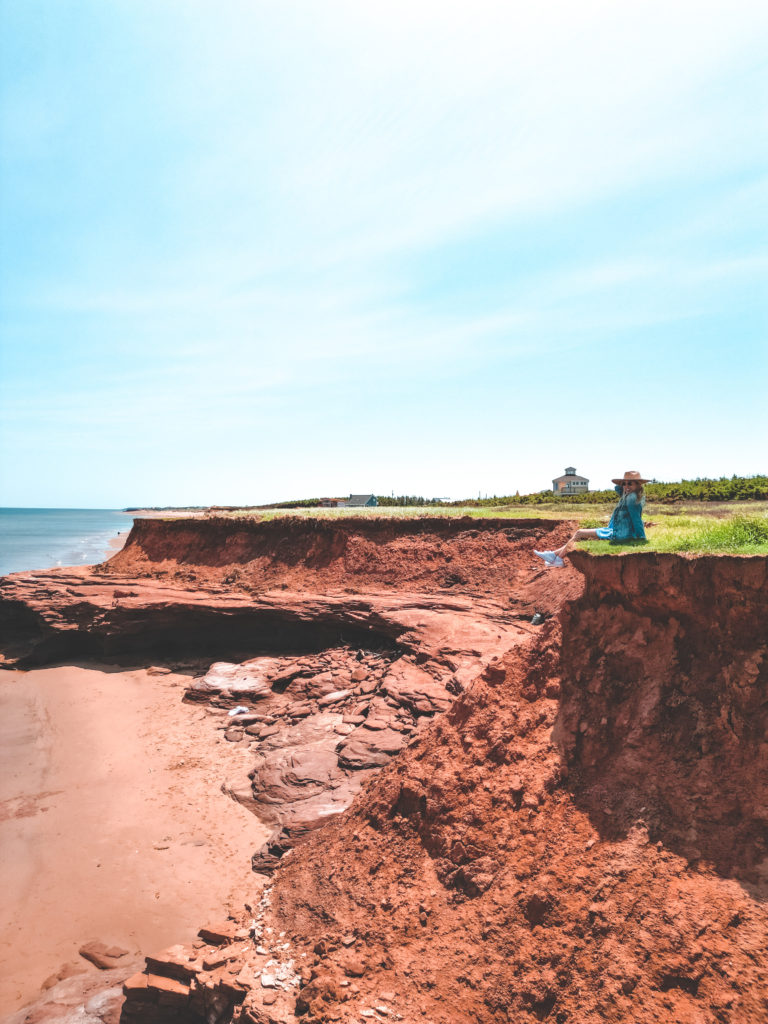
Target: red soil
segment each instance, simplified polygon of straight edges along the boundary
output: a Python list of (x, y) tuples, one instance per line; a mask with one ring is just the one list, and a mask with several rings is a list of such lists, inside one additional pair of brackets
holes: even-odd
[[(275, 607), (281, 593), (298, 620), (308, 615), (357, 617), (408, 647), (421, 664), (448, 657), (454, 627), (464, 659), (472, 655), (472, 636), (488, 645), (495, 622), (509, 628), (538, 608), (554, 616), (493, 658), (461, 696), (364, 785), (351, 809), (299, 843), (277, 870), (263, 924), (290, 945), (286, 956), (305, 966), (299, 988), (279, 994), (254, 983), (251, 949), (220, 978), (198, 981), (174, 1008), (133, 995), (125, 1007), (130, 1020), (149, 1021), (337, 1022), (395, 1019), (452, 1024), (553, 1021), (559, 1024), (764, 1024), (768, 1017), (768, 560), (761, 558), (689, 558), (638, 553), (599, 559), (576, 553), (568, 569), (544, 571), (534, 566), (529, 549), (565, 540), (569, 524), (453, 521), (280, 521), (256, 524), (219, 521), (138, 523), (125, 548), (81, 589), (76, 616), (48, 576), (9, 588), (10, 607), (21, 622), (23, 605), (43, 631), (88, 631), (117, 642), (131, 621), (203, 601), (230, 617), (239, 603)], [(56, 589), (57, 615), (47, 614), (35, 585)]]
[(136, 520), (125, 547), (106, 564), (109, 573), (190, 581), (196, 584), (221, 583), (260, 590), (276, 585), (284, 589), (324, 591), (342, 588), (362, 589), (388, 587), (418, 591), (450, 589), (499, 594), (509, 592), (512, 572), (534, 568), (530, 547), (534, 541), (551, 547), (567, 539), (573, 524), (550, 520), (434, 519), (391, 519), (330, 520), (285, 518), (264, 522), (248, 519), (164, 520)]
[[(702, 1024), (768, 1021), (768, 862), (765, 829), (768, 783), (765, 559), (683, 559), (655, 556), (595, 560), (582, 555), (576, 559), (589, 577), (585, 595), (564, 612), (564, 637), (553, 622), (525, 653), (486, 673), (432, 728), (370, 782), (349, 814), (309, 839), (283, 867), (273, 893), (275, 927), (287, 929), (300, 947), (315, 949), (312, 977), (298, 999), (305, 1020), (352, 1021), (393, 992), (391, 1007), (407, 1019), (443, 1022), (538, 1021)], [(351, 951), (340, 942), (350, 932), (356, 939)]]

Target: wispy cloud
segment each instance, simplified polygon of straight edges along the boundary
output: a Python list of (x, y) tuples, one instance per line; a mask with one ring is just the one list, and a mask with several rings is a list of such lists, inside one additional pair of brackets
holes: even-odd
[[(621, 339), (648, 337), (658, 359), (718, 324), (729, 330), (732, 363), (699, 381), (699, 394), (720, 389), (733, 364), (753, 365), (761, 328), (757, 283), (765, 271), (765, 83), (761, 62), (768, 26), (766, 5), (738, 0), (728, 6), (546, 2), (536, 5), (389, 0), (267, 3), (233, 0), (215, 11), (209, 0), (19, 2), (4, 5), (5, 33), (15, 42), (3, 72), (3, 234), (13, 240), (3, 258), (2, 442), (13, 473), (26, 473), (31, 440), (72, 437), (71, 452), (47, 464), (50, 481), (89, 467), (76, 457), (90, 423), (142, 457), (125, 455), (123, 472), (140, 481), (154, 437), (194, 437), (210, 480), (222, 481), (279, 422), (264, 498), (279, 492), (284, 464), (300, 479), (318, 466), (308, 440), (350, 453), (361, 439), (376, 447), (379, 469), (392, 480), (408, 457), (408, 431), (438, 421), (451, 446), (433, 451), (429, 467), (469, 486), (477, 459), (457, 467), (462, 441), (450, 423), (450, 408), (488, 426), (488, 467), (506, 465), (508, 455), (494, 408), (513, 409), (523, 422), (547, 406), (546, 432), (538, 457), (555, 458), (577, 419), (584, 430), (600, 429), (591, 408), (568, 400), (573, 390), (601, 408), (599, 390), (635, 358)], [(377, 409), (379, 393), (396, 425), (382, 432), (359, 409)], [(557, 369), (541, 395), (530, 383), (531, 360)], [(202, 475), (188, 452), (169, 469), (169, 480)], [(519, 455), (517, 487), (539, 471)], [(739, 416), (757, 375), (750, 373), (732, 413)], [(691, 397), (676, 398), (676, 416), (694, 412)], [(662, 418), (671, 406), (665, 391), (654, 410)], [(231, 454), (214, 449), (229, 428)]]

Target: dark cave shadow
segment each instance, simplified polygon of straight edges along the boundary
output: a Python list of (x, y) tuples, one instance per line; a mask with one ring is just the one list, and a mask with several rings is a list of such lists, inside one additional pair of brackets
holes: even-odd
[(363, 624), (330, 613), (316, 619), (308, 619), (292, 611), (276, 608), (244, 608), (235, 610), (184, 606), (168, 606), (159, 610), (121, 609), (119, 624), (104, 632), (77, 629), (46, 633), (37, 624), (27, 623), (24, 633), (15, 637), (16, 645), (6, 644), (3, 652), (12, 655), (19, 652), (14, 664), (6, 667), (22, 670), (83, 659), (118, 664), (123, 668), (130, 662), (139, 667), (166, 662), (178, 663), (201, 659), (238, 661), (262, 655), (314, 654), (331, 647), (346, 646), (368, 650), (398, 650), (397, 637), (385, 632), (369, 621)]

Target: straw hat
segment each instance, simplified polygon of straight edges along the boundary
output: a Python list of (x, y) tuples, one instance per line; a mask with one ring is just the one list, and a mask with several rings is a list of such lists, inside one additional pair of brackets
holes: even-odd
[(615, 478), (611, 481), (615, 484), (621, 484), (627, 482), (636, 482), (643, 484), (650, 481), (647, 479), (641, 477), (638, 471), (627, 471), (622, 478)]

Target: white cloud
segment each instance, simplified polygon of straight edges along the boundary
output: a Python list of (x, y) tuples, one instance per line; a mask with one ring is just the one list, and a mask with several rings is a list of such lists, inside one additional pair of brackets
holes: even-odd
[[(758, 69), (768, 29), (768, 8), (758, 3), (557, 3), (348, 0), (229, 0), (218, 8), (209, 0), (66, 5), (57, 12), (79, 9), (94, 20), (96, 48), (73, 35), (68, 65), (50, 32), (59, 63), (9, 85), (7, 135), (27, 162), (8, 209), (21, 210), (6, 308), (16, 371), (9, 377), (6, 425), (35, 433), (30, 411), (82, 432), (96, 418), (120, 440), (135, 430), (150, 451), (152, 432), (216, 436), (234, 423), (232, 464), (265, 422), (298, 420), (297, 434), (280, 456), (300, 479), (318, 460), (304, 455), (307, 436), (331, 438), (326, 392), (385, 386), (394, 407), (410, 385), (430, 402), (435, 381), (466, 383), (466, 417), (485, 420), (484, 389), (508, 374), (521, 408), (533, 408), (529, 382), (510, 372), (516, 358), (536, 351), (543, 361), (618, 333), (742, 308), (732, 297), (766, 269), (754, 228), (765, 202), (765, 184), (751, 183), (766, 154), (765, 86)], [(662, 201), (619, 239), (612, 232), (569, 253), (567, 239), (606, 227), (614, 208), (639, 209), (642, 194)], [(434, 270), (448, 250), (462, 261), (479, 261), (471, 302)], [(449, 452), (435, 443), (433, 488), (453, 456), (465, 458), (463, 489), (481, 463), (452, 435)], [(491, 234), (520, 241), (514, 267), (485, 285), (483, 268), (496, 269)], [(380, 463), (394, 465), (409, 443), (381, 434)], [(547, 458), (563, 444), (554, 399), (549, 404)], [(485, 448), (488, 474), (508, 455), (498, 437)], [(45, 345), (73, 355), (45, 362)], [(79, 182), (85, 199), (64, 217)], [(578, 384), (581, 393), (590, 389), (594, 368)], [(68, 157), (65, 188), (57, 159)], [(26, 248), (37, 229), (39, 247)]]
[[(747, 90), (740, 115), (730, 100), (723, 104), (713, 83), (735, 76), (759, 52), (757, 40), (768, 20), (756, 3), (726, 9), (697, 4), (545, 4), (541, 5), (333, 4), (298, 8), (309, 21), (304, 33), (297, 32), (291, 4), (286, 25), (272, 24), (277, 50), (286, 63), (282, 75), (270, 67), (263, 84), (256, 64), (250, 80), (236, 60), (231, 75), (250, 94), (274, 84), (277, 101), (253, 134), (243, 130), (242, 109), (233, 108), (239, 136), (226, 148), (229, 181), (247, 193), (251, 173), (288, 217), (276, 228), (291, 247), (300, 232), (304, 248), (346, 259), (371, 251), (430, 242), (493, 217), (525, 214), (591, 198), (665, 176), (684, 174), (705, 158), (717, 165), (731, 161), (728, 133), (757, 140), (761, 104), (750, 107)], [(262, 7), (249, 22), (255, 34)]]

